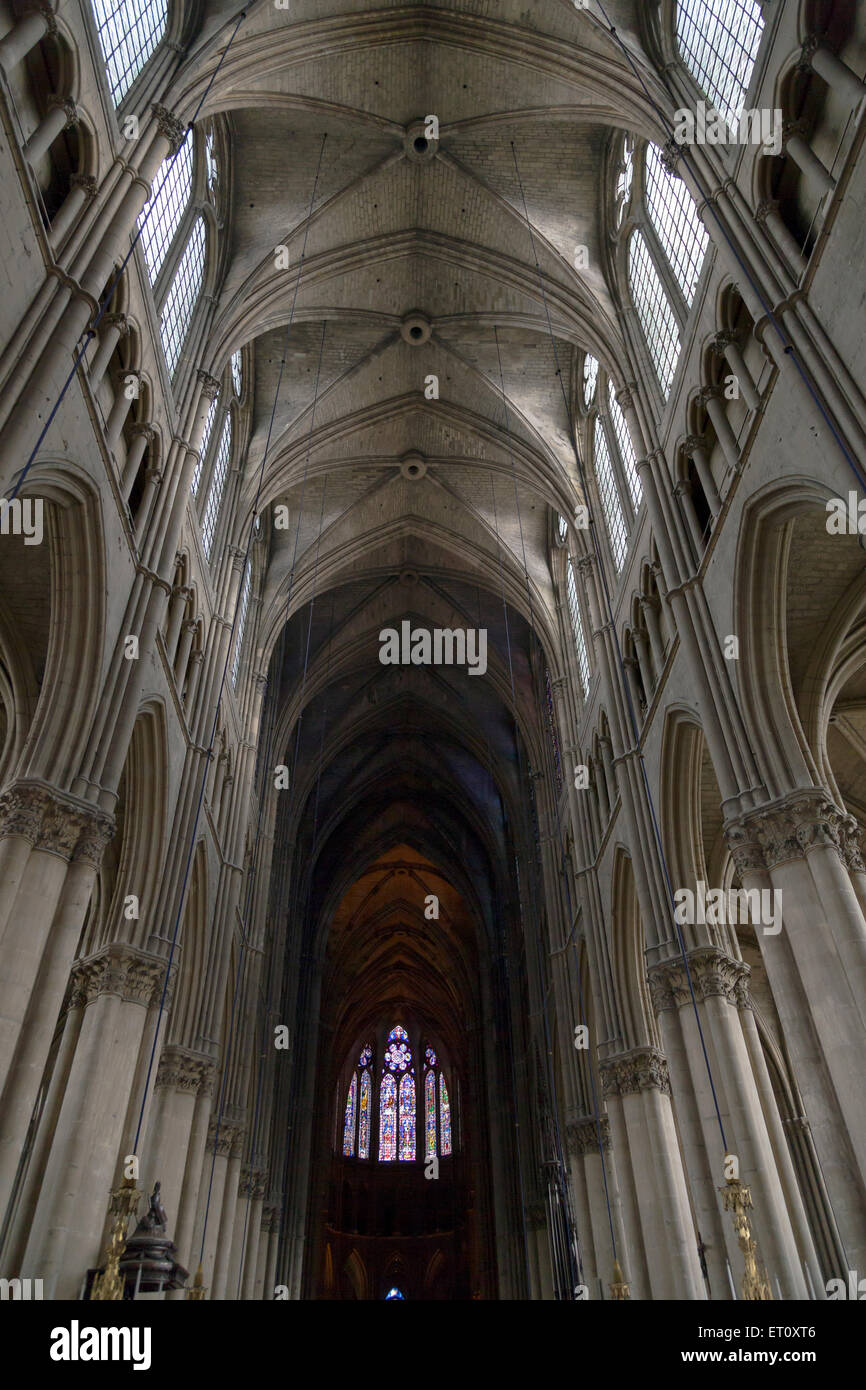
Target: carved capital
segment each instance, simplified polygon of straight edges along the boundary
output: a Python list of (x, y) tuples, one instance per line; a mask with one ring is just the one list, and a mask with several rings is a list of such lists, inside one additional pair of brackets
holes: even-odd
[[(77, 961), (73, 967), (71, 988), (76, 1003), (89, 1004), (102, 995), (116, 995), (125, 1001), (149, 1006), (157, 1003), (161, 997), (165, 978), (166, 962), (161, 958), (139, 950), (125, 943), (113, 943), (93, 955)], [(171, 980), (165, 997), (168, 1003), (171, 996)], [(176, 974), (176, 967), (172, 968), (172, 975)]]
[(763, 224), (769, 216), (778, 211), (779, 205), (778, 200), (772, 199), (765, 199), (759, 202), (755, 210), (755, 218), (759, 223)]
[(39, 783), (22, 782), (13, 785), (0, 794), (0, 836), (19, 836), (28, 840), (34, 849), (55, 854), (64, 859), (83, 859), (98, 865), (105, 847), (114, 832), (113, 818), (91, 806), (68, 797), (52, 788)]
[(122, 313), (111, 313), (104, 316), (102, 320), (102, 325), (107, 328), (116, 328), (120, 336), (126, 335), (129, 330), (129, 322), (127, 316)]
[(48, 103), (48, 110), (59, 109), (63, 111), (66, 118), (66, 128), (77, 126), (80, 120), (80, 116), (75, 102), (68, 98), (64, 98), (59, 96), (53, 96)]
[(165, 106), (155, 103), (152, 107), (152, 112), (156, 120), (159, 132), (169, 143), (171, 154), (175, 154), (182, 144), (186, 134), (186, 126), (179, 120)]
[(670, 1083), (667, 1062), (663, 1054), (653, 1047), (636, 1049), (610, 1057), (601, 1062), (599, 1068), (604, 1096), (635, 1094), (652, 1089), (658, 1089), (662, 1094), (670, 1095)]
[(766, 867), (763, 849), (753, 830), (740, 823), (736, 823), (726, 828), (725, 837), (735, 865), (740, 876), (753, 872), (764, 871)]
[(725, 998), (728, 1003), (739, 1007), (750, 1006), (748, 987), (750, 968), (743, 962), (714, 947), (700, 947), (688, 953), (688, 972), (680, 956), (658, 963), (647, 972), (653, 1010), (658, 1014), (666, 1010), (677, 1009), (690, 1004), (692, 995), (689, 986), (689, 974), (696, 1000), (703, 1000), (713, 996)]
[(735, 334), (730, 332), (718, 332), (714, 337), (711, 344), (712, 350), (716, 356), (724, 358), (725, 349), (731, 345), (736, 343), (737, 339)]
[(599, 1136), (601, 1140), (601, 1149), (605, 1152), (609, 1152), (611, 1145), (609, 1121), (607, 1115), (601, 1115), (597, 1123), (593, 1116), (566, 1122), (566, 1139), (568, 1151), (572, 1154), (581, 1156), (599, 1153)]
[(220, 386), (219, 380), (203, 370), (197, 371), (197, 380), (201, 386), (203, 395), (209, 399), (214, 400), (219, 396)]
[(157, 435), (155, 428), (151, 424), (145, 423), (136, 423), (131, 426), (129, 433), (132, 437), (142, 436), (146, 439), (147, 443), (151, 445), (155, 442)]
[(87, 197), (91, 198), (95, 197), (98, 191), (97, 181), (93, 175), (82, 173), (75, 173), (70, 176), (69, 182), (71, 188), (78, 187), (82, 189)]
[(811, 73), (813, 71), (812, 66), (812, 60), (816, 51), (821, 45), (821, 41), (817, 35), (811, 34), (802, 42), (800, 57), (796, 65), (796, 70), (799, 72)]
[(156, 1088), (172, 1088), (184, 1094), (202, 1094), (202, 1084), (207, 1079), (212, 1080), (215, 1065), (213, 1060), (178, 1046), (165, 1046), (161, 1055), (155, 1083)]
[(693, 456), (695, 450), (706, 450), (706, 442), (703, 435), (689, 434), (683, 441), (683, 447), (687, 455)]
[(663, 166), (668, 173), (675, 177), (681, 177), (678, 168), (679, 162), (683, 154), (683, 146), (671, 137), (665, 144), (661, 151), (660, 159)]

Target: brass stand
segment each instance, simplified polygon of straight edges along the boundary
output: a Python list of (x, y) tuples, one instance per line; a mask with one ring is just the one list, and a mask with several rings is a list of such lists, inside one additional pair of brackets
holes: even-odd
[(134, 1178), (125, 1178), (121, 1186), (113, 1192), (109, 1209), (109, 1213), (114, 1219), (106, 1252), (104, 1270), (94, 1280), (90, 1295), (90, 1301), (109, 1300), (119, 1301), (124, 1298), (125, 1280), (119, 1271), (119, 1262), (126, 1244), (129, 1218), (137, 1209), (141, 1196), (136, 1187)]
[(207, 1291), (203, 1284), (203, 1271), (201, 1262), (197, 1269), (192, 1285), (186, 1291), (185, 1298), (191, 1300), (204, 1300), (206, 1296)]
[(739, 1246), (744, 1255), (745, 1267), (741, 1288), (743, 1300), (752, 1301), (772, 1301), (773, 1295), (765, 1272), (759, 1272), (756, 1253), (757, 1245), (751, 1234), (747, 1211), (753, 1209), (751, 1191), (737, 1178), (727, 1178), (726, 1187), (721, 1189), (725, 1211), (732, 1213)]
[(630, 1291), (628, 1283), (626, 1283), (620, 1266), (618, 1260), (614, 1260), (613, 1273), (613, 1281), (609, 1286), (612, 1300), (623, 1301), (630, 1300)]

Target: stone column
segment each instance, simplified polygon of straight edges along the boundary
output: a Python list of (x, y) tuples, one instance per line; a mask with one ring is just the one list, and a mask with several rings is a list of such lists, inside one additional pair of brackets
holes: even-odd
[(736, 436), (731, 426), (723, 403), (724, 393), (722, 387), (705, 387), (700, 393), (699, 398), (705, 406), (725, 457), (731, 468), (735, 470), (739, 467), (740, 451)]
[(249, 1200), (249, 1211), (247, 1221), (241, 1292), (241, 1298), (246, 1302), (261, 1296), (255, 1291), (259, 1271), (260, 1241), (262, 1227), (263, 1205), (266, 1184), (264, 1175), (259, 1172), (251, 1172), (247, 1182), (247, 1190), (243, 1192), (244, 1201)]
[(760, 405), (760, 398), (755, 383), (747, 366), (737, 339), (733, 333), (721, 332), (716, 334), (713, 340), (713, 350), (717, 356), (722, 356), (731, 368), (744, 398), (750, 409), (757, 410)]
[(115, 398), (105, 425), (106, 440), (112, 448), (118, 443), (126, 421), (134, 402), (135, 396), (130, 393), (129, 387), (131, 379), (139, 380), (140, 374), (135, 371), (124, 371), (117, 374), (115, 390)]
[[(704, 1044), (712, 1064), (712, 1077), (728, 1150), (738, 1158), (741, 1178), (752, 1190), (755, 1206), (754, 1231), (759, 1242), (759, 1257), (766, 1267), (774, 1290), (777, 1277), (786, 1298), (808, 1298), (791, 1220), (784, 1201), (782, 1182), (770, 1142), (738, 1012), (738, 993), (748, 979), (749, 967), (713, 946), (701, 946), (687, 953), (692, 990), (681, 957), (663, 961), (650, 969), (654, 1006), (662, 1011), (676, 1006), (690, 1056), (691, 1076), (682, 1078), (683, 1089), (692, 1084), (698, 1095), (710, 1172), (719, 1190), (724, 1184), (722, 1142), (709, 1092), (709, 1078), (701, 1071), (703, 1050), (697, 1034), (692, 989), (702, 1024)], [(723, 1216), (722, 1227), (736, 1281), (742, 1262)]]
[(122, 313), (112, 313), (102, 319), (98, 345), (90, 367), (90, 378), (94, 388), (101, 382), (111, 357), (121, 337), (129, 332), (128, 318)]
[(132, 439), (124, 466), (120, 486), (124, 501), (128, 502), (131, 491), (146, 451), (154, 442), (156, 438), (156, 431), (152, 426), (146, 423), (139, 423), (132, 426), (130, 432)]
[(855, 109), (866, 95), (866, 86), (847, 65), (843, 62), (815, 35), (810, 35), (803, 44), (799, 69), (812, 69), (821, 76), (831, 89), (841, 96), (851, 109)]
[(43, 2), (34, 5), (17, 21), (12, 29), (0, 43), (0, 65), (7, 74), (48, 34), (57, 35), (57, 22), (49, 4)]
[(659, 602), (654, 598), (642, 595), (640, 603), (649, 636), (653, 659), (658, 678), (660, 679), (665, 666), (665, 654), (659, 619)]
[(252, 1297), (258, 1301), (263, 1301), (266, 1296), (266, 1283), (268, 1260), (272, 1228), (274, 1221), (274, 1209), (273, 1205), (265, 1203), (262, 1208), (254, 1287)]
[(24, 1019), (0, 1103), (0, 1210), (4, 1206), (26, 1141), (27, 1131), (50, 1050), (69, 975), (69, 963), (73, 957), (90, 900), (95, 876), (105, 848), (115, 829), (110, 818), (98, 812), (92, 812), (89, 818), (82, 816), (78, 822), (80, 829), (41, 960), (36, 981)]
[(684, 447), (687, 453), (694, 463), (709, 506), (715, 520), (721, 509), (721, 501), (711, 468), (704, 438), (698, 435), (688, 435), (684, 442)]
[(758, 223), (766, 226), (768, 232), (787, 260), (798, 278), (805, 269), (807, 262), (799, 245), (785, 223), (779, 211), (779, 204), (777, 200), (761, 200), (755, 211), (755, 218)]
[(31, 165), (35, 164), (46, 154), (56, 138), (66, 129), (78, 124), (79, 116), (74, 101), (54, 96), (49, 102), (47, 113), (39, 125), (30, 135), (23, 146), (22, 153)]
[(836, 186), (835, 180), (804, 138), (804, 124), (799, 120), (784, 123), (783, 130), (783, 151), (798, 166), (812, 190), (820, 197), (833, 192)]
[(73, 997), (84, 1007), (84, 1016), (24, 1260), (24, 1270), (44, 1279), (47, 1298), (74, 1299), (87, 1268), (96, 1266), (101, 1258), (100, 1241), (119, 1157), (118, 1151), (149, 1008), (162, 992), (166, 961), (122, 943), (115, 943), (77, 963), (73, 976)]
[[(188, 1141), (185, 1156), (182, 1187), (179, 1194), (178, 1215), (174, 1238), (179, 1261), (194, 1277), (200, 1258), (200, 1231), (198, 1243), (194, 1243), (194, 1233), (205, 1160), (205, 1146), (207, 1141), (215, 1078), (215, 1065), (213, 1060), (200, 1054), (192, 1054), (184, 1050), (184, 1066), (195, 1079), (194, 1102)], [(171, 1298), (184, 1296), (171, 1294)]]
[(674, 486), (674, 492), (680, 501), (680, 505), (694, 549), (694, 560), (699, 564), (704, 548), (704, 542), (693, 503), (691, 484), (688, 479), (682, 479)]
[(102, 850), (114, 823), (108, 817), (94, 812), (94, 807), (34, 779), (14, 783), (0, 795), (0, 904), (0, 949), (4, 965), (0, 977), (0, 1085), (6, 1080), (67, 875), (69, 862), (80, 842), (88, 863)]
[(96, 197), (98, 190), (95, 178), (88, 174), (74, 173), (69, 178), (70, 190), (50, 224), (50, 235), (56, 247), (61, 243), (74, 226), (89, 200)]
[[(655, 1047), (643, 1047), (609, 1057), (600, 1066), (605, 1097), (620, 1096), (627, 1129), (650, 1287), (652, 1299), (703, 1298), (704, 1292), (693, 1225), (686, 1195), (686, 1183), (679, 1152), (670, 1101), (671, 1090), (667, 1062)], [(637, 1156), (653, 1156), (650, 1163)]]

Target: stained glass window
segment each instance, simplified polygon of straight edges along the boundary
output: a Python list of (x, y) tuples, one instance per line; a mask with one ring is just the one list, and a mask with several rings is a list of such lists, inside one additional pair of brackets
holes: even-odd
[(199, 217), (195, 222), (166, 297), (161, 316), (161, 335), (169, 376), (174, 376), (203, 282), (206, 238), (204, 219)]
[(728, 124), (733, 125), (745, 101), (764, 26), (761, 4), (756, 0), (679, 0), (676, 6), (676, 40), (684, 64)]
[(429, 1158), (436, 1155), (437, 1128), (436, 1121), (436, 1080), (435, 1073), (432, 1069), (427, 1071), (425, 1079), (425, 1157)]
[(226, 481), (231, 453), (232, 435), (231, 413), (226, 416), (214, 466), (210, 487), (202, 519), (202, 538), (205, 555), (209, 561), (216, 530), (216, 526)]
[(406, 1072), (401, 1079), (399, 1087), (399, 1160), (414, 1160), (416, 1155), (416, 1145), (415, 1082), (410, 1072)]
[(119, 105), (164, 36), (167, 25), (167, 0), (92, 0), (92, 7), (109, 88), (115, 106)]
[(451, 1115), (449, 1097), (444, 1075), (440, 1072), (439, 1082), (440, 1086), (440, 1147), (442, 1155), (448, 1155), (452, 1152)]
[(396, 1287), (392, 1287), (385, 1296), (385, 1301), (390, 1300), (401, 1300), (405, 1301), (405, 1295)]
[(633, 506), (638, 508), (642, 500), (642, 485), (637, 471), (635, 454), (627, 424), (622, 409), (617, 400), (613, 383), (610, 381), (608, 390), (610, 416)]
[(435, 1051), (431, 1048), (427, 1046), (425, 1053), (425, 1059), (428, 1065), (434, 1067), (438, 1065), (438, 1060)]
[(190, 129), (176, 156), (164, 160), (152, 184), (157, 193), (144, 207), (137, 222), (141, 230), (140, 243), (146, 260), (151, 286), (155, 283), (182, 220), (192, 192), (193, 170), (193, 133)]
[(640, 230), (635, 230), (630, 239), (628, 249), (628, 273), (629, 289), (644, 335), (657, 376), (662, 397), (666, 400), (670, 391), (680, 352), (680, 337), (676, 318), (656, 267), (652, 260), (644, 237)]
[(553, 698), (549, 672), (546, 668), (545, 673), (545, 692), (546, 704), (557, 786), (558, 791), (562, 786), (562, 769)]
[(601, 420), (596, 418), (594, 436), (595, 469), (616, 572), (621, 570), (627, 549), (627, 534), (620, 500), (616, 489), (609, 449)]
[(353, 1072), (346, 1104), (344, 1122), (343, 1155), (350, 1157), (354, 1154), (355, 1125), (357, 1094), (357, 1073)]
[(380, 1111), (379, 1132), (379, 1161), (393, 1161), (396, 1157), (397, 1085), (394, 1075), (387, 1070), (381, 1080), (379, 1104)]
[(389, 1035), (385, 1053), (385, 1065), (392, 1071), (404, 1071), (411, 1065), (411, 1052), (407, 1042), (408, 1036), (401, 1026), (397, 1025)]
[(372, 1051), (370, 1045), (365, 1045), (360, 1055), (358, 1065), (363, 1068), (369, 1065), (372, 1058)]
[(365, 1069), (361, 1075), (358, 1132), (358, 1157), (366, 1160), (369, 1156), (370, 1128), (370, 1118), (372, 1098), (372, 1086), (370, 1072)]
[(645, 161), (646, 179), (645, 201), (648, 214), (688, 307), (692, 305), (708, 243), (708, 232), (699, 217), (693, 200), (682, 179), (668, 172), (661, 161), (661, 153), (655, 143), (647, 145)]
[(587, 354), (584, 359), (583, 374), (583, 393), (584, 405), (588, 407), (594, 398), (599, 367), (599, 362), (594, 356)]
[(205, 425), (200, 448), (191, 486), (191, 493), (193, 497), (197, 495), (215, 421), (218, 405), (218, 395), (211, 403)]
[(584, 695), (588, 692), (590, 677), (589, 659), (573, 565), (570, 559), (566, 571), (566, 595), (578, 659), (579, 674)]
[(251, 586), (251, 566), (248, 558), (245, 567), (241, 591), (237, 630), (232, 667), (232, 684), (236, 687), (240, 666), (240, 661), (243, 644), (244, 633), (248, 610)]

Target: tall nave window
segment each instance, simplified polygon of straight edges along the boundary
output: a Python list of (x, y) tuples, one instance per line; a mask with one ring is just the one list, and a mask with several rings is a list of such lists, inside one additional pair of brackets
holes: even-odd
[(92, 0), (92, 8), (100, 46), (105, 64), (107, 81), (115, 107), (119, 106), (165, 35), (168, 15), (167, 0)]
[[(397, 1023), (389, 1033), (385, 1044), (378, 1087), (374, 1087), (374, 1046), (368, 1042), (361, 1048), (341, 1100), (342, 1110), (342, 1157), (366, 1160), (374, 1157), (379, 1163), (408, 1162), (440, 1156), (447, 1157), (453, 1153), (452, 1102), (448, 1082), (437, 1051), (432, 1045), (423, 1046), (415, 1053), (407, 1029)], [(374, 1155), (371, 1137), (376, 1134), (377, 1148)], [(416, 1068), (416, 1055), (424, 1060)]]
[(744, 105), (764, 27), (762, 8), (758, 0), (679, 0), (676, 6), (676, 41), (683, 63), (717, 110), (730, 126), (735, 122), (740, 108)]

